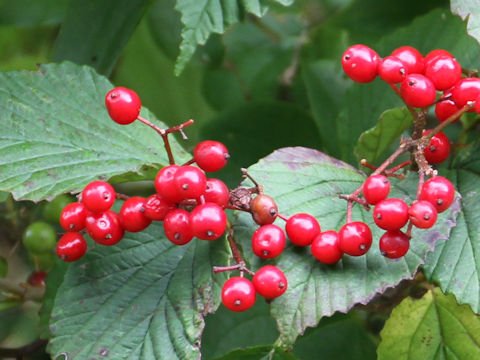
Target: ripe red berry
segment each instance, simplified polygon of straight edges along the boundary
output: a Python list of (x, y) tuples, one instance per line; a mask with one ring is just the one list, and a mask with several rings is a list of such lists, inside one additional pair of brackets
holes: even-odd
[[(435, 113), (439, 121), (442, 122), (444, 121), (457, 112), (460, 108), (456, 104), (451, 98), (451, 91), (446, 91), (439, 100), (443, 101), (438, 101), (435, 106)], [(461, 118), (458, 116), (455, 122)]]
[(175, 204), (172, 203), (165, 200), (164, 198), (157, 194), (153, 194), (146, 199), (144, 207), (145, 210), (144, 215), (148, 218), (152, 220), (159, 221), (163, 221), (168, 212), (175, 209)]
[(338, 234), (334, 231), (330, 230), (321, 233), (316, 236), (313, 241), (311, 245), (311, 252), (314, 257), (319, 261), (325, 264), (333, 264), (339, 261), (342, 257), (344, 253), (340, 250), (339, 243), (339, 239)]
[(407, 72), (406, 68), (402, 61), (398, 58), (394, 56), (388, 56), (383, 59), (380, 63), (378, 69), (378, 73), (381, 78), (386, 82), (390, 84), (394, 84), (402, 82), (406, 76)]
[(121, 227), (125, 230), (131, 232), (138, 232), (143, 230), (151, 224), (152, 220), (145, 216), (145, 207), (146, 199), (142, 197), (135, 196), (131, 197), (124, 202), (119, 213), (119, 219)]
[(64, 207), (61, 213), (60, 218), (60, 224), (63, 229), (67, 231), (75, 231), (77, 232), (83, 230), (85, 227), (85, 220), (87, 215), (87, 211), (83, 203), (75, 202), (69, 204)]
[(241, 277), (232, 277), (225, 282), (223, 286), (221, 296), (224, 306), (233, 311), (239, 312), (247, 310), (253, 306), (255, 302), (256, 298), (256, 292), (254, 286), (251, 281), (245, 278)]
[(373, 81), (377, 75), (377, 68), (380, 61), (380, 58), (375, 51), (364, 45), (358, 44), (350, 47), (345, 51), (342, 57), (342, 66), (346, 75), (350, 77), (353, 81), (361, 83), (367, 83)]
[(287, 280), (284, 274), (280, 269), (275, 266), (269, 265), (265, 265), (257, 271), (253, 277), (252, 281), (255, 289), (259, 294), (267, 299), (273, 299), (278, 297), (282, 295), (287, 289), (288, 285)]
[(461, 67), (455, 59), (447, 55), (440, 55), (431, 60), (425, 67), (425, 76), (430, 79), (433, 83), (436, 89), (441, 91), (449, 89), (453, 86), (460, 80), (462, 73)]
[(408, 206), (403, 200), (395, 198), (389, 198), (377, 203), (374, 209), (373, 214), (373, 218), (377, 226), (385, 230), (397, 230), (403, 227), (408, 221)]
[(163, 223), (165, 236), (173, 243), (177, 245), (184, 245), (191, 241), (194, 235), (192, 231), (190, 217), (190, 213), (183, 209), (176, 209), (169, 212), (165, 217)]
[(368, 204), (374, 205), (383, 200), (386, 199), (390, 191), (390, 182), (386, 176), (382, 175), (373, 175), (368, 177), (364, 184), (363, 189), (363, 195), (365, 199)]
[(206, 187), (204, 195), (205, 202), (212, 202), (217, 204), (223, 208), (227, 207), (229, 200), (230, 193), (228, 188), (224, 182), (220, 180), (215, 178), (210, 178), (212, 179), (207, 179), (206, 183)]
[(195, 199), (199, 197), (204, 194), (206, 187), (206, 177), (203, 171), (196, 167), (188, 165), (184, 165), (179, 167), (176, 172), (174, 176), (174, 182), (176, 189), (177, 193), (184, 199)]
[(207, 140), (197, 144), (194, 150), (194, 159), (197, 165), (203, 170), (209, 172), (213, 172), (217, 171), (221, 169), (226, 165), (228, 160), (230, 157), (228, 150), (225, 145), (217, 141)]
[(45, 287), (46, 285), (45, 278), (46, 280), (47, 273), (44, 271), (35, 271), (30, 274), (30, 275), (27, 280), (28, 284), (35, 287)]
[[(443, 132), (439, 132), (431, 138), (429, 144), (424, 150), (424, 155), (426, 160), (431, 164), (438, 164), (443, 162), (449, 157), (450, 153), (450, 143), (448, 138)], [(423, 133), (424, 136), (428, 135), (432, 130), (425, 130)]]
[(424, 183), (422, 187), (421, 193), (420, 200), (425, 200), (431, 203), (436, 209), (439, 214), (449, 208), (453, 201), (454, 200), (455, 192), (454, 188), (451, 182), (447, 179), (443, 177), (439, 176), (435, 176)]
[(260, 225), (270, 224), (274, 222), (278, 214), (278, 208), (274, 200), (270, 196), (263, 194), (259, 194), (251, 200), (250, 205), (250, 210), (253, 218), (256, 223)]
[(452, 58), (454, 57), (452, 54), (447, 51), (443, 49), (435, 49), (428, 53), (424, 58), (424, 65), (427, 66), (428, 66), (429, 62), (435, 59), (436, 57), (441, 56), (448, 56)]
[(471, 102), (476, 101), (480, 94), (480, 78), (476, 78), (466, 77), (468, 78), (463, 78), (453, 87), (452, 92), (452, 98), (456, 105), (461, 108)]
[(391, 56), (394, 56), (400, 59), (404, 64), (406, 68), (408, 74), (422, 74), (424, 70), (424, 63), (423, 58), (420, 52), (414, 48), (410, 46), (403, 46), (394, 50), (391, 54)]
[(344, 225), (340, 230), (338, 234), (339, 238), (339, 247), (342, 252), (352, 256), (359, 256), (363, 255), (368, 252), (371, 246), (372, 242), (372, 233), (369, 227), (365, 223), (361, 222), (351, 222)]
[(285, 229), (287, 234), (289, 238), (292, 243), (298, 246), (307, 246), (311, 244), (313, 240), (321, 231), (320, 226), (317, 220), (312, 216), (308, 214), (304, 213), (298, 213), (289, 218), (286, 223)]
[(418, 201), (414, 201), (409, 209), (409, 218), (413, 225), (417, 227), (417, 228), (421, 228), (425, 229), (430, 228), (434, 225), (437, 219), (437, 211), (434, 206), (430, 202), (423, 200)]
[(205, 203), (195, 207), (190, 216), (191, 228), (194, 236), (200, 239), (207, 240), (213, 240), (217, 239), (225, 232), (227, 224), (227, 218), (223, 208), (214, 203)]
[(286, 241), (285, 233), (279, 226), (272, 224), (267, 224), (258, 228), (254, 233), (252, 237), (252, 250), (254, 254), (260, 257), (265, 259), (272, 258), (276, 257), (281, 254), (285, 247)]
[(103, 212), (109, 210), (115, 202), (116, 194), (114, 189), (109, 183), (102, 181), (93, 181), (86, 186), (83, 191), (81, 196), (82, 202), (89, 211), (96, 212)]
[(388, 231), (380, 238), (379, 245), (381, 254), (384, 256), (391, 259), (396, 259), (404, 256), (408, 251), (410, 243), (409, 239), (403, 232), (396, 230), (398, 231)]
[(408, 106), (421, 108), (430, 106), (434, 103), (436, 95), (436, 91), (434, 85), (431, 80), (424, 76), (420, 74), (408, 74), (402, 82), (400, 90), (401, 96), (404, 101)]
[(120, 224), (118, 214), (110, 210), (102, 213), (90, 213), (86, 218), (86, 230), (90, 237), (96, 242), (103, 245), (111, 246), (119, 242), (124, 237), (124, 230)]
[(173, 203), (177, 203), (183, 200), (183, 197), (178, 193), (176, 185), (174, 179), (175, 179), (175, 175), (180, 166), (176, 165), (170, 165), (163, 168), (158, 172), (154, 181), (154, 185), (157, 193), (164, 199), (169, 202)]
[(122, 87), (116, 87), (108, 92), (105, 98), (105, 104), (111, 118), (116, 122), (123, 125), (130, 124), (138, 118), (141, 107), (141, 101), (137, 94), (133, 90)]
[(80, 233), (76, 232), (67, 232), (61, 237), (56, 246), (56, 252), (58, 257), (62, 260), (68, 262), (72, 262), (77, 260), (81, 258), (85, 253), (87, 248), (87, 244), (84, 238)]

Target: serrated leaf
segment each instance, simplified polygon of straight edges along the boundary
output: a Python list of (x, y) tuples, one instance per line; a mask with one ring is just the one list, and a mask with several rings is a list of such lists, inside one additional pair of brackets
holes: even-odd
[(56, 62), (68, 60), (81, 65), (89, 65), (95, 68), (100, 74), (109, 75), (113, 69), (125, 46), (148, 7), (150, 0), (108, 0), (96, 1), (72, 0), (69, 5), (64, 23), (62, 25), (59, 36), (56, 42), (52, 60)]
[[(205, 329), (202, 335), (202, 358), (209, 359), (223, 355), (236, 349), (262, 345), (272, 344), (278, 336), (278, 332), (275, 326), (275, 322), (271, 316), (269, 311), (269, 307), (263, 298), (258, 297), (255, 305), (247, 311), (243, 312), (233, 312), (222, 306), (213, 314), (206, 317), (206, 322)], [(221, 338), (221, 342), (217, 340)]]
[(217, 360), (296, 360), (297, 358), (291, 354), (287, 353), (280, 349), (270, 346), (260, 346), (258, 347), (254, 347), (243, 349), (233, 351), (221, 357), (214, 359)]
[(453, 293), (460, 304), (469, 304), (475, 313), (480, 313), (480, 255), (480, 231), (479, 227), (480, 213), (479, 195), (480, 177), (478, 173), (473, 173), (471, 169), (459, 169), (442, 175), (448, 176), (461, 196), (460, 204), (461, 208), (456, 225), (453, 229), (449, 238), (440, 240), (434, 252), (428, 254), (426, 263), (423, 267), (428, 280), (438, 283), (441, 289), (446, 293)]
[(375, 164), (389, 147), (399, 138), (402, 133), (410, 127), (413, 122), (412, 116), (406, 108), (400, 109), (393, 109), (385, 111), (380, 117), (377, 124), (373, 128), (362, 133), (354, 150), (356, 156), (358, 160), (367, 159), (369, 163)]
[(474, 314), (468, 306), (458, 306), (453, 295), (445, 296), (438, 288), (428, 292), (420, 299), (405, 298), (399, 306), (395, 308), (381, 333), (382, 340), (378, 348), (378, 360), (434, 359), (475, 359), (480, 358), (480, 319)]
[(228, 264), (229, 258), (225, 238), (212, 242), (195, 239), (185, 246), (175, 246), (163, 236), (162, 223), (155, 223), (141, 233), (127, 234), (121, 242), (112, 247), (96, 246), (87, 252), (86, 256), (69, 267), (64, 280), (57, 293), (50, 323), (52, 335), (49, 351), (54, 356), (62, 352), (68, 353), (69, 357), (80, 360), (107, 356), (113, 359), (199, 359), (201, 334), (204, 326), (204, 315), (216, 310), (220, 302), (220, 291), (226, 274), (213, 274), (211, 266)]
[[(374, 225), (371, 213), (367, 212), (358, 206), (354, 207), (353, 220), (366, 222), (371, 227), (374, 239), (372, 247), (366, 256), (358, 257), (344, 256), (340, 262), (332, 266), (323, 265), (315, 260), (311, 255), (308, 248), (300, 248), (289, 244), (279, 258), (274, 261), (284, 272), (288, 279), (289, 287), (286, 293), (272, 302), (272, 315), (276, 320), (280, 335), (278, 343), (286, 347), (291, 347), (295, 341), (296, 337), (304, 332), (306, 328), (316, 326), (322, 317), (331, 315), (336, 311), (347, 312), (356, 304), (369, 302), (376, 294), (394, 286), (404, 279), (411, 279), (425, 259), (426, 252), (432, 250), (436, 241), (442, 238), (448, 238), (451, 229), (455, 224), (456, 213), (459, 209), (457, 200), (449, 210), (441, 214), (436, 226), (429, 230), (413, 230), (410, 250), (404, 258), (392, 261), (382, 257), (377, 244), (383, 231)], [(338, 230), (345, 222), (347, 202), (338, 198), (338, 194), (350, 194), (365, 180), (365, 176), (349, 165), (315, 150), (297, 147), (280, 149), (249, 168), (249, 172), (264, 188), (265, 193), (273, 197), (277, 203), (281, 214), (287, 217), (300, 212), (307, 212), (318, 219), (323, 230)], [(249, 250), (251, 246), (251, 237), (256, 228), (249, 214), (241, 213), (236, 215), (235, 232), (244, 250), (244, 255), (255, 270), (265, 263), (260, 260)], [(418, 180), (416, 174), (412, 174), (404, 180), (395, 182), (390, 196), (402, 198), (409, 204), (415, 195)], [(278, 219), (278, 225), (285, 226)]]
[(348, 314), (335, 313), (331, 318), (326, 318), (322, 319), (316, 328), (308, 329), (305, 334), (297, 339), (292, 353), (302, 360), (317, 360), (320, 353), (322, 360), (376, 360), (376, 345), (371, 334), (364, 328), (355, 311)]
[[(0, 121), (2, 128), (0, 135), (0, 190), (12, 192), (16, 199), (29, 199), (35, 201), (56, 196), (69, 191), (80, 191), (89, 182), (97, 178), (105, 179), (128, 172), (141, 173), (143, 166), (161, 166), (169, 163), (160, 136), (146, 126), (137, 122), (126, 126), (118, 125), (109, 118), (104, 106), (104, 96), (113, 86), (107, 79), (95, 73), (93, 69), (66, 62), (59, 65), (53, 64), (41, 66), (38, 72), (8, 72), (0, 74)], [(180, 162), (188, 160), (188, 156), (172, 137), (173, 152)], [(165, 127), (163, 123), (158, 123), (145, 107), (140, 115), (155, 122), (161, 127)]]
[[(212, 33), (223, 34), (229, 26), (240, 21), (248, 12), (260, 18), (265, 14), (267, 8), (262, 0), (237, 0), (225, 2), (217, 0), (178, 0), (175, 9), (182, 13), (181, 20), (184, 25), (181, 35), (182, 39), (180, 46), (180, 53), (177, 59), (175, 70), (175, 74), (179, 75), (195, 52), (197, 45), (204, 45)], [(290, 5), (291, 0), (273, 0), (284, 5)]]
[(43, 25), (55, 25), (60, 23), (63, 19), (70, 0), (2, 0), (0, 6), (0, 24), (21, 27), (33, 27)]
[(467, 24), (467, 30), (469, 34), (479, 42), (480, 42), (480, 13), (477, 2), (473, 0), (453, 0), (450, 2), (450, 6), (452, 13), (459, 15), (463, 20), (466, 20)]

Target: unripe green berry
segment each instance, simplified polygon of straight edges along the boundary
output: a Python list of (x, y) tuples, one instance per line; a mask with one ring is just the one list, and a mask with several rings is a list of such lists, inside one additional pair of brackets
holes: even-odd
[(43, 219), (48, 222), (55, 224), (59, 223), (60, 214), (65, 206), (75, 201), (75, 198), (71, 196), (66, 194), (59, 195), (50, 202), (46, 202), (43, 208), (42, 213)]
[(38, 221), (30, 224), (25, 230), (23, 237), (23, 243), (25, 247), (30, 253), (35, 254), (41, 254), (46, 253), (52, 251), (56, 244), (56, 235), (55, 231), (53, 227), (47, 223), (42, 221)]

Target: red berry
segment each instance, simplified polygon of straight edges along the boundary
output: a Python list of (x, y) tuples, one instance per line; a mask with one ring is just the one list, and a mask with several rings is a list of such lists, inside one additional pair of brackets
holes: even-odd
[(379, 245), (382, 255), (388, 258), (392, 259), (396, 259), (404, 256), (408, 251), (410, 243), (409, 239), (403, 232), (396, 230), (398, 231), (388, 231), (380, 238)]
[[(450, 153), (450, 143), (448, 138), (443, 132), (439, 132), (431, 138), (429, 144), (424, 150), (425, 159), (431, 164), (438, 164), (443, 162), (449, 157)], [(425, 130), (423, 133), (424, 136), (428, 135), (432, 130)]]
[(253, 277), (252, 281), (255, 289), (259, 294), (267, 299), (273, 299), (278, 297), (282, 295), (287, 289), (288, 285), (287, 280), (283, 272), (278, 268), (274, 266), (270, 265), (265, 265), (257, 271)]
[(428, 53), (424, 58), (424, 65), (427, 66), (428, 66), (429, 63), (437, 57), (440, 56), (448, 56), (452, 58), (454, 57), (452, 54), (445, 50), (441, 49), (435, 49)]
[(452, 98), (456, 105), (461, 108), (471, 102), (476, 101), (480, 94), (480, 78), (463, 78), (453, 87), (452, 92)]
[(373, 81), (377, 75), (377, 67), (380, 62), (380, 58), (375, 51), (364, 45), (358, 44), (350, 47), (345, 51), (342, 57), (342, 66), (346, 75), (350, 77), (353, 81), (361, 83), (367, 83)]
[(433, 59), (426, 65), (425, 70), (425, 76), (430, 79), (433, 83), (436, 89), (441, 91), (449, 89), (453, 86), (460, 80), (462, 73), (461, 67), (455, 59), (449, 56), (444, 55), (440, 55)]
[(102, 181), (93, 181), (86, 186), (83, 191), (81, 196), (82, 202), (89, 211), (96, 212), (103, 212), (109, 210), (115, 202), (116, 194), (114, 189), (109, 183)]
[(233, 311), (239, 312), (247, 310), (252, 307), (255, 302), (256, 298), (256, 292), (254, 286), (251, 281), (245, 278), (241, 277), (232, 277), (225, 282), (223, 286), (221, 296), (224, 306)]
[(90, 237), (96, 242), (103, 245), (111, 246), (119, 242), (124, 237), (124, 229), (121, 227), (118, 214), (110, 210), (103, 213), (90, 213), (86, 219), (86, 230)]
[(401, 83), (405, 77), (407, 73), (406, 67), (400, 59), (394, 56), (388, 56), (381, 61), (378, 68), (378, 72), (380, 77), (386, 82), (390, 84)]
[(447, 179), (443, 177), (439, 176), (435, 176), (424, 183), (422, 187), (421, 193), (420, 200), (425, 200), (431, 203), (436, 209), (439, 214), (449, 208), (453, 201), (454, 200), (455, 192), (454, 188), (451, 182)]
[(340, 230), (338, 235), (339, 237), (339, 247), (342, 252), (352, 256), (359, 256), (363, 255), (368, 252), (371, 246), (372, 242), (372, 233), (369, 227), (365, 223), (361, 222), (351, 222), (344, 225)]
[(62, 260), (68, 262), (72, 262), (77, 260), (81, 258), (85, 253), (87, 248), (87, 244), (84, 238), (80, 233), (76, 232), (67, 232), (61, 237), (56, 246), (56, 252), (58, 257)]
[(111, 118), (116, 122), (123, 125), (130, 124), (138, 118), (141, 107), (141, 101), (137, 94), (133, 90), (122, 87), (116, 87), (108, 92), (105, 98), (105, 104)]
[(256, 223), (260, 225), (269, 224), (273, 223), (278, 215), (278, 208), (274, 200), (270, 196), (263, 194), (259, 194), (251, 200), (250, 205), (250, 210), (253, 218)]
[(206, 177), (203, 171), (193, 166), (188, 165), (184, 165), (179, 167), (176, 172), (174, 176), (174, 182), (177, 193), (184, 199), (194, 199), (199, 197), (204, 194), (206, 187)]
[(192, 231), (190, 217), (190, 213), (183, 209), (176, 209), (169, 212), (165, 217), (163, 223), (165, 236), (173, 243), (177, 245), (184, 245), (191, 241), (194, 235)]
[(158, 194), (153, 194), (146, 199), (144, 207), (145, 210), (144, 215), (148, 218), (152, 220), (159, 221), (163, 221), (168, 212), (175, 209), (175, 205), (172, 203), (167, 201)]
[(134, 196), (136, 197), (131, 197), (124, 202), (119, 213), (119, 219), (121, 227), (125, 230), (131, 232), (138, 232), (143, 230), (151, 224), (152, 220), (145, 216), (145, 205), (146, 199), (142, 197)]
[[(439, 100), (441, 100), (436, 103), (435, 108), (435, 113), (439, 121), (442, 122), (444, 121), (457, 112), (460, 108), (456, 104), (451, 98), (451, 91), (446, 91)], [(455, 122), (461, 118), (458, 116)]]
[(365, 199), (368, 204), (374, 205), (383, 200), (386, 199), (390, 191), (390, 182), (386, 176), (382, 175), (373, 175), (368, 177), (364, 184), (363, 189), (363, 195)]
[(420, 74), (408, 74), (402, 82), (400, 90), (402, 98), (407, 105), (413, 107), (427, 107), (433, 104), (435, 100), (436, 95), (436, 91), (434, 85), (431, 80), (424, 76)]
[(404, 64), (406, 68), (408, 74), (422, 74), (424, 70), (424, 61), (422, 56), (420, 52), (414, 48), (410, 46), (403, 46), (394, 50), (391, 54), (391, 56), (394, 56), (400, 59)]
[(217, 141), (207, 140), (197, 144), (194, 150), (194, 159), (197, 165), (203, 170), (209, 172), (213, 172), (217, 171), (221, 169), (226, 165), (228, 160), (230, 157), (228, 150), (225, 145)]
[(254, 254), (260, 257), (265, 259), (272, 258), (276, 257), (281, 254), (285, 247), (286, 241), (285, 233), (279, 226), (272, 224), (267, 224), (258, 228), (254, 233), (252, 237), (252, 250)]
[(206, 187), (204, 195), (205, 202), (212, 202), (217, 204), (223, 208), (227, 207), (229, 200), (230, 193), (228, 188), (223, 181), (215, 178), (210, 178), (212, 179), (207, 179), (206, 183)]
[(227, 218), (223, 208), (214, 203), (206, 203), (196, 206), (191, 215), (191, 226), (193, 233), (193, 235), (200, 239), (207, 240), (213, 240), (217, 239), (225, 232), (227, 224)]
[(314, 257), (319, 261), (325, 264), (333, 264), (339, 261), (342, 257), (344, 253), (340, 250), (339, 243), (339, 238), (338, 234), (334, 231), (330, 230), (331, 231), (326, 231), (319, 234), (315, 237), (311, 245), (311, 252)]
[(83, 230), (85, 227), (85, 222), (87, 214), (87, 211), (83, 203), (75, 202), (69, 204), (64, 207), (61, 213), (60, 218), (60, 224), (63, 229), (67, 231), (75, 231), (77, 232)]
[(44, 271), (35, 271), (30, 274), (30, 275), (27, 280), (28, 284), (35, 287), (45, 287), (46, 285), (45, 278), (46, 280), (47, 273)]
[(320, 226), (317, 220), (312, 216), (308, 214), (304, 213), (298, 213), (289, 218), (286, 223), (285, 229), (287, 234), (289, 238), (292, 243), (298, 246), (307, 246), (311, 244), (313, 240), (321, 231)]
[(385, 230), (397, 230), (403, 227), (408, 221), (408, 206), (403, 200), (395, 198), (390, 198), (382, 201), (377, 204), (376, 205), (373, 212), (373, 218), (377, 226)]
[(180, 166), (176, 165), (170, 165), (161, 169), (157, 174), (154, 183), (155, 188), (157, 193), (163, 198), (167, 201), (173, 203), (177, 203), (183, 200), (183, 197), (178, 193), (176, 185), (174, 179), (175, 179), (175, 175)]
[(425, 229), (430, 228), (434, 225), (437, 219), (437, 211), (435, 207), (430, 202), (423, 200), (418, 201), (414, 201), (409, 209), (409, 218), (413, 225), (417, 227), (417, 228), (421, 228)]

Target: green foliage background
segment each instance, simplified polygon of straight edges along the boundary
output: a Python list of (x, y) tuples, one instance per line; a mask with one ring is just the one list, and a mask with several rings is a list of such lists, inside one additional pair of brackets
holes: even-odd
[[(174, 138), (173, 145), (177, 163), (185, 163), (197, 141), (212, 139), (224, 142), (232, 155), (227, 167), (215, 175), (233, 188), (243, 181), (239, 169), (245, 166), (277, 201), (282, 215), (307, 212), (317, 217), (323, 229), (338, 229), (345, 220), (346, 203), (337, 196), (353, 191), (366, 177), (357, 167), (362, 157), (378, 165), (410, 130), (413, 118), (386, 83), (355, 84), (343, 74), (339, 60), (346, 47), (359, 42), (371, 46), (383, 57), (402, 44), (414, 46), (424, 54), (439, 47), (450, 51), (465, 69), (480, 68), (479, 23), (480, 15), (476, 1), (287, 0), (0, 0), (0, 237), (0, 277), (16, 283), (24, 282), (31, 270), (43, 267), (40, 257), (32, 258), (18, 242), (24, 229), (31, 221), (42, 219), (45, 203), (64, 193), (77, 193), (94, 178), (108, 179), (125, 192), (150, 194), (155, 173), (168, 162), (159, 136), (138, 123), (123, 128), (110, 120), (103, 106), (104, 95), (113, 86), (131, 87), (142, 97), (142, 115), (164, 128), (193, 118), (196, 124), (185, 130), (189, 139)], [(100, 359), (321, 359), (479, 359), (480, 264), (478, 116), (470, 114), (445, 130), (456, 149), (448, 163), (439, 168), (440, 174), (449, 178), (457, 188), (457, 199), (432, 230), (414, 232), (410, 253), (398, 262), (386, 261), (378, 250), (379, 231), (375, 231), (372, 252), (361, 258), (346, 257), (333, 267), (317, 263), (306, 250), (289, 245), (280, 258), (269, 262), (282, 268), (290, 281), (288, 293), (268, 304), (260, 298), (251, 311), (232, 314), (220, 305), (219, 293), (227, 274), (212, 274), (211, 267), (233, 261), (225, 237), (213, 243), (195, 241), (184, 247), (172, 246), (158, 224), (139, 234), (130, 234), (113, 249), (89, 243), (89, 254), (75, 264), (50, 263), (45, 299), (40, 304), (12, 299), (0, 291), (0, 350), (22, 346), (40, 337), (48, 340), (47, 354), (41, 348), (33, 358)], [(256, 228), (248, 215), (230, 214), (247, 263), (254, 271), (266, 263), (251, 255), (249, 238)], [(394, 183), (394, 195), (411, 202), (416, 190), (416, 173)], [(372, 224), (371, 214), (355, 207), (354, 217)], [(428, 128), (437, 123), (432, 110), (428, 115)]]

